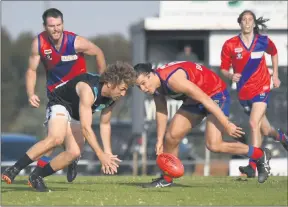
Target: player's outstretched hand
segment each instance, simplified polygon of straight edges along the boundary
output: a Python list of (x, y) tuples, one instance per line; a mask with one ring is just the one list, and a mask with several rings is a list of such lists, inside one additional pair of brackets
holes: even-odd
[(230, 122), (229, 122), (225, 128), (226, 131), (229, 136), (236, 138), (241, 138), (245, 133), (242, 128), (241, 128)]
[(29, 98), (29, 103), (32, 107), (37, 108), (40, 106), (40, 100), (38, 96), (34, 94), (33, 96), (32, 94)]
[(109, 153), (104, 153), (98, 157), (102, 165), (102, 171), (106, 174), (112, 174), (117, 173), (117, 168), (119, 167), (118, 163), (122, 161), (116, 156), (118, 155), (107, 154)]

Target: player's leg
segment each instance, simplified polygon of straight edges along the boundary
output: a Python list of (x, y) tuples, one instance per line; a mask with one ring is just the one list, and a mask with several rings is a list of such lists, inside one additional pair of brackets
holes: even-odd
[[(83, 136), (81, 139), (77, 140), (72, 131), (70, 122), (68, 125), (65, 140), (65, 151), (61, 153), (54, 158), (43, 168), (35, 173), (30, 175), (29, 177), (29, 181), (30, 185), (38, 191), (45, 191), (42, 189), (48, 190), (43, 181), (42, 178), (45, 177), (49, 176), (53, 174), (59, 170), (63, 169), (66, 167), (81, 155), (81, 149), (84, 145), (84, 141)], [(41, 182), (38, 181), (41, 180)]]
[(256, 160), (257, 167), (259, 175), (258, 176), (258, 180), (260, 183), (264, 182), (268, 177), (270, 172), (269, 161), (271, 158), (271, 152), (267, 149), (263, 150), (259, 148), (249, 145), (249, 146), (240, 142), (227, 142), (223, 141), (222, 137), (224, 130), (222, 126), (219, 122), (214, 115), (211, 114), (207, 116), (206, 131), (205, 138), (206, 136), (206, 145), (209, 150), (213, 152), (220, 153), (226, 153), (236, 155), (241, 155), (246, 156), (255, 160)]
[(261, 132), (263, 136), (270, 137), (274, 138), (275, 141), (279, 141), (288, 152), (288, 136), (280, 129), (276, 130), (273, 126), (271, 126), (265, 114), (262, 120), (261, 127)]
[(66, 136), (68, 117), (66, 108), (60, 105), (53, 105), (52, 108), (53, 113), (48, 123), (48, 133), (47, 137), (42, 140), (38, 142), (29, 149), (24, 156), (19, 159), (14, 165), (8, 168), (3, 172), (2, 177), (3, 180), (10, 184), (15, 178), (19, 173), (20, 171), (33, 162), (39, 157), (46, 153), (50, 150), (57, 146), (62, 144), (64, 140), (65, 134)]
[[(254, 147), (258, 147), (259, 148), (262, 146), (263, 138), (261, 131), (261, 124), (267, 108), (267, 104), (264, 102), (256, 102), (252, 104), (252, 107), (249, 119), (250, 131), (251, 139), (251, 143)], [(248, 169), (244, 169), (243, 171), (243, 168), (239, 167), (240, 172), (248, 175), (246, 176), (249, 177), (255, 177), (256, 167), (257, 169), (256, 162), (256, 161), (250, 158), (249, 161), (249, 165)], [(252, 173), (247, 173), (249, 172), (249, 168)]]
[[(195, 113), (191, 113), (191, 111), (198, 110), (193, 106), (186, 106), (182, 105), (171, 121), (166, 133), (164, 142), (164, 146), (163, 152), (166, 153), (170, 153), (176, 156), (178, 156), (178, 146), (181, 141), (190, 130), (201, 122), (205, 116), (204, 114)], [(171, 185), (173, 180), (170, 176), (164, 174), (159, 178), (155, 179), (150, 183), (143, 185), (144, 188), (165, 187), (169, 186)]]
[[(70, 124), (71, 128), (71, 132), (73, 135), (81, 151), (83, 150), (85, 142), (85, 140), (82, 133), (81, 128), (80, 122), (79, 122), (72, 120), (71, 120)], [(73, 160), (73, 162), (72, 163), (68, 165), (67, 176), (67, 181), (70, 182), (71, 182), (76, 178), (77, 174), (77, 165), (80, 158), (80, 156)], [(66, 147), (67, 149), (67, 146)]]
[[(41, 168), (45, 167), (45, 165), (49, 163), (51, 160), (51, 156), (54, 150), (55, 149), (53, 149), (49, 151), (44, 155), (39, 158), (37, 162), (36, 168), (31, 172), (33, 173)], [(43, 125), (45, 128), (46, 133), (48, 136), (48, 120), (49, 122), (51, 115), (52, 117), (52, 111), (50, 106), (48, 105), (47, 104), (46, 111), (46, 119)]]
[[(246, 101), (240, 101), (240, 104), (244, 107), (245, 111), (249, 116), (250, 133), (251, 137), (251, 144), (255, 147), (260, 147), (262, 146), (263, 136), (261, 129), (262, 121), (265, 115), (267, 107), (269, 95), (269, 93), (265, 94), (265, 96), (261, 95), (259, 95), (255, 96), (252, 100)], [(256, 171), (256, 161), (252, 159), (249, 159), (249, 163), (248, 166), (241, 166), (240, 165), (239, 170), (242, 174), (246, 174), (248, 178), (252, 178), (255, 177)]]

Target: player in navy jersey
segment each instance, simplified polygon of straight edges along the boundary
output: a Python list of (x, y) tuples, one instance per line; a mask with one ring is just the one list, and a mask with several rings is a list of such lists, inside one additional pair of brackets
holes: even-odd
[[(63, 30), (63, 14), (58, 9), (52, 8), (45, 11), (42, 16), (44, 29), (46, 30), (41, 33), (33, 40), (31, 54), (29, 60), (29, 64), (26, 76), (26, 86), (29, 102), (32, 107), (38, 108), (40, 104), (40, 98), (35, 94), (36, 76), (37, 69), (40, 62), (44, 65), (46, 73), (47, 85), (46, 83), (47, 91), (47, 95), (49, 100), (49, 95), (58, 85), (70, 80), (79, 75), (87, 72), (86, 63), (84, 56), (84, 54), (94, 56), (96, 56), (96, 61), (98, 65), (98, 70), (100, 74), (105, 70), (106, 64), (104, 55), (101, 49), (87, 39), (70, 32)], [(67, 177), (68, 182), (72, 182), (76, 178), (77, 172), (76, 168), (79, 157), (72, 164), (68, 166)], [(51, 160), (50, 155), (52, 150), (38, 160), (36, 170), (43, 167)], [(79, 136), (78, 140), (82, 139), (81, 145), (84, 145), (84, 140), (80, 131), (79, 125), (72, 122), (70, 124), (76, 137)], [(53, 112), (51, 108), (47, 107), (46, 112), (46, 119), (45, 123), (47, 123), (48, 118)]]
[[(110, 121), (112, 114), (112, 110), (115, 102), (125, 95), (129, 87), (133, 85), (135, 81), (135, 73), (133, 67), (125, 63), (118, 62), (115, 64), (109, 65), (106, 70), (101, 76), (97, 75), (93, 75), (88, 73), (82, 74), (63, 84), (59, 85), (50, 95), (48, 106), (52, 109), (48, 122), (48, 136), (34, 145), (12, 166), (8, 168), (3, 172), (2, 177), (8, 184), (12, 183), (15, 178), (19, 173), (23, 169), (45, 153), (64, 142), (67, 143), (65, 151), (59, 154), (44, 167), (29, 175), (29, 185), (41, 192), (46, 192), (48, 190), (42, 178), (51, 175), (57, 171), (62, 169), (69, 165), (74, 159), (78, 157), (82, 147), (77, 139), (73, 134), (71, 126), (68, 123), (72, 121), (79, 124), (82, 134), (95, 152), (102, 165), (102, 171), (106, 174), (112, 174), (117, 173), (118, 162), (122, 162), (112, 153), (111, 144), (111, 128)], [(101, 111), (100, 124), (100, 132), (104, 150), (102, 150), (97, 141), (97, 138), (92, 128), (92, 114), (97, 111)]]

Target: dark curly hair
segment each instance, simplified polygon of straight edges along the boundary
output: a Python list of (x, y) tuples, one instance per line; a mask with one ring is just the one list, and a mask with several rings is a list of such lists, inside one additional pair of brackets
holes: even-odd
[(115, 86), (121, 84), (123, 81), (129, 87), (134, 85), (136, 77), (136, 74), (133, 68), (130, 64), (124, 62), (118, 61), (114, 64), (112, 64), (108, 65), (106, 71), (102, 74), (100, 78), (100, 82), (105, 83), (110, 83)]

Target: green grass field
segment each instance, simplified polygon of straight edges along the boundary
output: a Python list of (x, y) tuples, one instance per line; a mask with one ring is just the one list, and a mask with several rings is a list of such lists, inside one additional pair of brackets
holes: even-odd
[(263, 184), (259, 184), (256, 179), (248, 179), (233, 177), (192, 177), (188, 176), (177, 179), (173, 187), (158, 189), (142, 189), (141, 184), (151, 181), (152, 177), (111, 176), (77, 177), (73, 184), (67, 183), (65, 176), (52, 176), (46, 179), (46, 183), (51, 192), (44, 193), (36, 192), (27, 185), (27, 177), (19, 176), (12, 185), (8, 185), (3, 182), (1, 191), (2, 195), (2, 205), (6, 205), (37, 206), (42, 205), (46, 206), (53, 205), (87, 205), (91, 206), (114, 205), (158, 205), (165, 206), (172, 205), (176, 206), (193, 205), (223, 205), (227, 206), (234, 205), (255, 205), (259, 206), (272, 205), (287, 205), (287, 177), (271, 177)]

